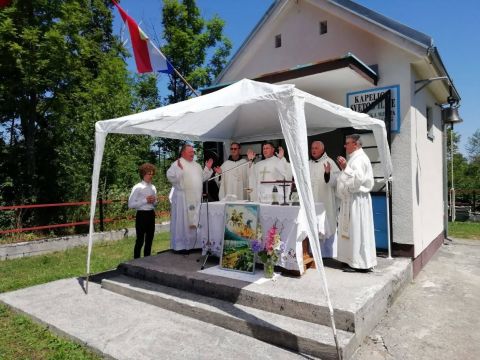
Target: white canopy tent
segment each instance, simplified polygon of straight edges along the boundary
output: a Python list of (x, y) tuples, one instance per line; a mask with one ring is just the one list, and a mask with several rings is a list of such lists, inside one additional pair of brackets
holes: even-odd
[(326, 296), (331, 315), (334, 334), (333, 311), (330, 301), (319, 245), (313, 194), (311, 188), (308, 160), (309, 154), (307, 135), (319, 134), (340, 128), (349, 127), (364, 130), (372, 130), (377, 144), (386, 180), (390, 176), (392, 167), (384, 122), (371, 118), (366, 114), (358, 113), (297, 89), (292, 85), (273, 85), (244, 79), (232, 85), (212, 93), (156, 109), (115, 119), (96, 122), (95, 153), (92, 181), (90, 227), (87, 261), (87, 290), (92, 245), (93, 223), (98, 189), (99, 175), (107, 133), (138, 134), (195, 141), (239, 142), (256, 141), (284, 138), (286, 143), (300, 200), (300, 214), (307, 227), (307, 232), (315, 261), (322, 276)]

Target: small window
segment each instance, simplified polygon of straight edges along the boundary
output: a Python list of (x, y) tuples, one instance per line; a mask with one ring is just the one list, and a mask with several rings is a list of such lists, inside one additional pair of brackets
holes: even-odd
[(282, 43), (281, 34), (279, 34), (275, 36), (275, 48), (278, 48), (282, 46)]
[(426, 112), (427, 130), (427, 138), (431, 140), (435, 139), (434, 138), (433, 129), (433, 117), (432, 108), (427, 106), (426, 108)]
[(323, 21), (319, 23), (319, 31), (320, 35), (326, 34), (328, 30), (327, 25), (327, 21)]

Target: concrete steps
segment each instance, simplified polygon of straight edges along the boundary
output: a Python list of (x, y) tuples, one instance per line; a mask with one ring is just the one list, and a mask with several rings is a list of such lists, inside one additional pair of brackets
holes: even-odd
[[(102, 280), (102, 288), (161, 308), (218, 326), (297, 352), (310, 355), (324, 359), (338, 359), (332, 331), (329, 327), (293, 317), (283, 315), (249, 306), (218, 299), (146, 281), (123, 275)], [(349, 359), (356, 347), (355, 334), (347, 331), (338, 330), (337, 335), (343, 359)]]
[[(204, 276), (195, 272), (176, 272), (177, 268), (157, 267), (153, 268), (134, 262), (120, 264), (118, 270), (127, 276), (209, 297), (274, 313), (330, 327), (331, 323), (329, 310), (327, 304), (322, 301), (307, 301), (302, 297), (296, 298), (277, 293), (267, 285), (263, 288), (247, 286), (241, 281), (211, 276)], [(355, 324), (356, 316), (355, 312), (336, 308), (334, 314), (337, 329), (351, 332), (355, 332)], [(284, 288), (291, 288), (291, 280), (295, 281), (295, 278), (285, 278), (290, 281)], [(320, 299), (322, 290), (312, 289), (317, 292)]]
[[(114, 277), (101, 278), (103, 288), (156, 306), (160, 308), (196, 321), (200, 320), (212, 326), (232, 330), (239, 334), (299, 353), (326, 359), (336, 359), (337, 355), (330, 323), (330, 313), (326, 302), (321, 275), (318, 271), (309, 269), (302, 277), (278, 276), (275, 281), (261, 281), (264, 278), (217, 269), (217, 260), (212, 260), (204, 271), (200, 271), (199, 254), (181, 255), (163, 251), (158, 255), (137, 259), (120, 264)], [(331, 302), (333, 307), (341, 354), (343, 359), (349, 359), (366, 336), (371, 332), (383, 317), (394, 300), (412, 278), (412, 268), (410, 259), (392, 259), (377, 258), (378, 266), (374, 273), (345, 273), (332, 262), (324, 268), (328, 283)]]

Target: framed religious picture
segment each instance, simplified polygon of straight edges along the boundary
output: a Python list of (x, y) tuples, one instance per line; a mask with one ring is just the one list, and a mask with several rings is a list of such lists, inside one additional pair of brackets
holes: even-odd
[(251, 247), (251, 242), (257, 238), (257, 227), (259, 216), (259, 204), (225, 204), (225, 215), (224, 236), (220, 263), (220, 267), (224, 269), (245, 272), (254, 274), (255, 269), (255, 255)]

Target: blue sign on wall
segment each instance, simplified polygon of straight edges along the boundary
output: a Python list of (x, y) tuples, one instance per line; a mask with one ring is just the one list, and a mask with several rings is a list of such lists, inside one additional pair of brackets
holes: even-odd
[[(346, 98), (346, 106), (357, 112), (364, 112), (364, 109), (368, 107), (372, 103), (385, 93), (387, 90), (391, 90), (391, 132), (400, 132), (400, 86), (398, 85), (391, 86), (376, 88), (347, 93)], [(372, 117), (381, 120), (385, 120), (385, 102), (383, 101), (367, 113)]]

